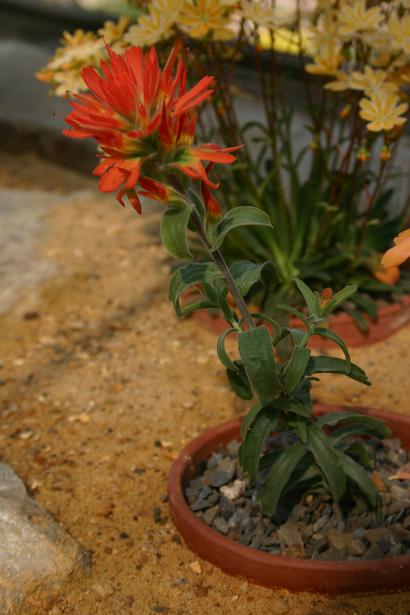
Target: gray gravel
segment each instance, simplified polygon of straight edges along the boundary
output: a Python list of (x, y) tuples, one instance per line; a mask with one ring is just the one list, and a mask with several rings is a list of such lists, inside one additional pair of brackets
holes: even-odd
[(239, 443), (234, 441), (199, 465), (200, 475), (191, 481), (184, 493), (192, 511), (208, 525), (221, 534), (244, 545), (269, 553), (286, 555), (290, 557), (331, 561), (348, 561), (380, 559), (410, 553), (410, 480), (390, 480), (393, 475), (408, 462), (408, 455), (397, 438), (391, 438), (384, 441), (370, 440), (366, 445), (372, 465), (369, 471), (379, 488), (382, 500), (382, 521), (377, 521), (374, 513), (368, 510), (366, 502), (359, 496), (353, 505), (343, 504), (343, 512), (339, 505), (334, 504), (329, 496), (310, 494), (288, 511), (283, 503), (274, 519), (262, 515), (256, 499), (255, 487), (250, 485), (240, 469), (237, 456)]

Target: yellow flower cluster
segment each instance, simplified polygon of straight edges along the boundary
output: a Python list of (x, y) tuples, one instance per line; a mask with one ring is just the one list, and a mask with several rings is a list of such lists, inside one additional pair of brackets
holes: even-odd
[(406, 122), (408, 87), (410, 80), (410, 3), (406, 0), (389, 2), (369, 0), (342, 0), (338, 2), (320, 0), (314, 26), (311, 30), (310, 44), (313, 62), (307, 65), (306, 70), (310, 73), (334, 78), (324, 86), (330, 90), (337, 92), (348, 90), (363, 91), (363, 97), (359, 100), (361, 118), (367, 122), (367, 129), (372, 132), (389, 131), (400, 127)]
[(54, 56), (45, 68), (37, 72), (36, 76), (39, 80), (50, 84), (56, 96), (64, 96), (76, 94), (84, 91), (86, 87), (81, 77), (81, 71), (84, 66), (99, 65), (102, 59), (106, 57), (105, 43), (110, 44), (116, 51), (120, 51), (124, 46), (124, 34), (131, 21), (126, 17), (121, 17), (117, 23), (109, 21), (105, 22), (104, 27), (98, 31), (98, 35), (78, 29), (72, 34), (64, 32), (61, 42), (62, 46), (57, 49)]

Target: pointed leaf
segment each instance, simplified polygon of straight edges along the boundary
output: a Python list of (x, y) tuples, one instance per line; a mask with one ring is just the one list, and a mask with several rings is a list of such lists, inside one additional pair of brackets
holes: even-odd
[(309, 348), (297, 346), (295, 346), (291, 356), (282, 373), (282, 380), (284, 380), (284, 388), (290, 393), (294, 391), (304, 377), (306, 368), (309, 361), (311, 352)]
[(376, 488), (367, 471), (349, 456), (339, 451), (338, 452), (339, 462), (344, 472), (359, 488), (366, 496), (372, 506), (376, 508), (378, 504), (380, 496)]
[(340, 464), (339, 457), (330, 440), (320, 427), (315, 424), (308, 425), (308, 447), (311, 452), (327, 483), (331, 493), (335, 501), (339, 501), (345, 492), (346, 486), (346, 479), (345, 474)]
[(239, 455), (240, 463), (244, 471), (248, 473), (251, 482), (257, 477), (262, 451), (268, 437), (277, 427), (277, 422), (278, 412), (269, 407), (265, 407), (260, 413), (258, 413), (240, 448)]
[(371, 385), (365, 372), (360, 367), (353, 363), (349, 366), (346, 360), (337, 358), (319, 355), (320, 356), (311, 357), (308, 364), (306, 373), (310, 375), (316, 373), (336, 373), (346, 375), (352, 379), (367, 385)]
[(347, 286), (333, 296), (330, 300), (325, 306), (321, 308), (321, 313), (325, 316), (327, 316), (336, 309), (348, 299), (357, 292), (357, 284)]
[(271, 516), (275, 514), (282, 494), (289, 482), (294, 471), (299, 463), (307, 453), (307, 447), (299, 443), (292, 445), (281, 453), (279, 457), (274, 463), (268, 474), (267, 478), (261, 491), (259, 498), (264, 514)]
[(295, 282), (299, 291), (302, 295), (304, 299), (309, 310), (310, 315), (317, 316), (319, 315), (320, 305), (320, 296), (312, 291), (301, 279), (295, 279)]
[(325, 338), (329, 339), (336, 343), (342, 350), (345, 356), (346, 361), (347, 365), (347, 369), (350, 370), (351, 362), (350, 354), (346, 345), (342, 338), (332, 330), (328, 329), (324, 327), (315, 327), (313, 330), (312, 335), (318, 335)]
[(241, 438), (244, 440), (249, 429), (253, 423), (255, 419), (258, 414), (264, 407), (259, 404), (255, 404), (248, 412), (242, 421), (240, 431)]

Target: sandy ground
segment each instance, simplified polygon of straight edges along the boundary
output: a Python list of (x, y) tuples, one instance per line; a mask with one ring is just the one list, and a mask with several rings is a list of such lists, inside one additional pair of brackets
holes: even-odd
[[(410, 592), (385, 595), (329, 597), (267, 590), (228, 576), (206, 562), (200, 560), (182, 544), (169, 518), (165, 495), (167, 473), (180, 448), (203, 429), (237, 415), (242, 409), (226, 385), (223, 371), (216, 357), (214, 336), (191, 321), (177, 322), (165, 296), (171, 262), (158, 242), (159, 211), (148, 207), (142, 218), (98, 194), (92, 181), (34, 160), (0, 155), (0, 186), (13, 189), (39, 189), (56, 195), (56, 205), (51, 204), (36, 248), (39, 258), (52, 261), (54, 274), (26, 292), (14, 307), (0, 317), (1, 336), (0, 357), (0, 456), (14, 467), (42, 505), (51, 511), (94, 556), (91, 577), (67, 586), (63, 591), (26, 606), (25, 614), (117, 615), (162, 613), (172, 615), (286, 615), (410, 615)], [(365, 367), (375, 384), (369, 389), (343, 379), (322, 379), (315, 392), (318, 401), (368, 404), (410, 414), (409, 352), (410, 334), (409, 327), (382, 344), (353, 352), (354, 360)], [(80, 189), (89, 191), (71, 199), (66, 195)]]

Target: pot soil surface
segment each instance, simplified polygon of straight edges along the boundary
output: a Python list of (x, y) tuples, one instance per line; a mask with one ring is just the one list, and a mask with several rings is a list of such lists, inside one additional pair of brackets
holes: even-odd
[[(90, 578), (69, 585), (58, 595), (52, 591), (45, 601), (34, 601), (24, 609), (27, 615), (150, 615), (157, 612), (172, 615), (242, 615), (265, 613), (276, 615), (409, 615), (410, 592), (338, 598), (267, 590), (226, 575), (185, 548), (172, 525), (164, 499), (168, 469), (180, 450), (198, 433), (244, 412), (226, 385), (225, 376), (215, 354), (215, 337), (192, 321), (177, 323), (165, 295), (171, 264), (158, 239), (159, 208), (147, 206), (143, 218), (96, 193), (94, 182), (26, 156), (0, 155), (0, 187), (27, 190), (27, 200), (34, 188), (55, 195), (55, 204), (50, 205), (32, 252), (26, 256), (32, 265), (37, 258), (51, 260), (53, 276), (32, 287), (22, 288), (20, 298), (0, 318), (2, 335), (0, 351), (0, 452), (2, 460), (14, 467), (40, 503), (57, 517), (83, 546), (93, 552), (93, 569)], [(388, 408), (409, 415), (410, 382), (408, 378), (410, 327), (372, 348), (353, 350), (353, 360), (364, 367), (375, 384), (371, 389), (340, 379), (324, 378), (315, 389), (316, 401)], [(70, 193), (80, 189), (87, 192), (67, 199)]]

